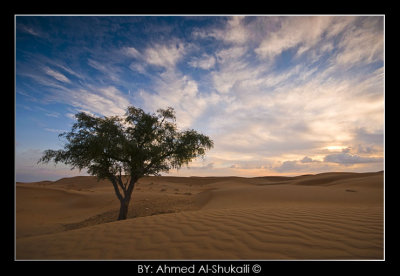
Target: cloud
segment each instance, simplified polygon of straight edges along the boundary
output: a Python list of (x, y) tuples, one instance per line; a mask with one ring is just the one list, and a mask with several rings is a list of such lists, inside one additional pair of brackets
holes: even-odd
[(302, 170), (304, 169), (304, 166), (298, 163), (298, 161), (284, 161), (281, 166), (273, 168), (277, 171), (280, 172), (290, 172)]
[(153, 65), (160, 66), (166, 68), (174, 68), (177, 62), (181, 60), (185, 52), (185, 48), (183, 43), (177, 42), (172, 42), (168, 45), (164, 44), (156, 44), (151, 47), (147, 48), (144, 53), (144, 59), (148, 64)]
[(30, 34), (34, 36), (41, 37), (42, 35), (41, 33), (32, 27), (30, 26), (19, 24), (18, 27), (18, 29), (26, 33)]
[(62, 133), (67, 131), (59, 129), (48, 128), (44, 128), (45, 131), (56, 133)]
[(60, 114), (56, 112), (53, 112), (49, 113), (45, 113), (46, 116), (50, 117), (59, 118), (59, 116)]
[[(60, 114), (60, 113), (53, 111), (51, 111), (42, 107), (38, 106), (35, 106), (35, 110), (40, 110), (38, 111), (44, 112), (45, 116), (57, 118), (59, 118)], [(30, 110), (32, 110), (31, 108)]]
[(244, 56), (248, 49), (245, 47), (237, 46), (226, 48), (221, 50), (216, 53), (217, 63), (219, 70), (211, 72), (211, 77), (215, 88), (218, 92), (223, 93), (229, 93), (233, 87), (247, 81), (255, 81), (258, 76), (260, 72), (260, 68), (254, 67), (249, 64), (244, 58)]
[(382, 158), (370, 157), (364, 157), (357, 155), (350, 154), (350, 153), (343, 152), (341, 153), (332, 154), (325, 156), (324, 161), (324, 162), (328, 162), (342, 164), (351, 164), (370, 163), (378, 163), (383, 161)]
[(185, 128), (191, 127), (195, 120), (200, 116), (207, 106), (215, 100), (213, 96), (201, 95), (199, 92), (197, 82), (188, 76), (172, 70), (169, 70), (159, 75), (159, 77), (154, 79), (154, 85), (153, 90), (158, 92), (153, 93), (145, 91), (140, 91), (140, 96), (143, 101), (144, 105), (147, 110), (155, 111), (159, 108), (164, 108), (170, 106), (174, 108), (176, 112), (178, 127)]
[(357, 147), (357, 153), (365, 154), (369, 154), (378, 152), (377, 149), (376, 150), (374, 146), (364, 146), (360, 144)]
[(248, 48), (244, 46), (233, 46), (231, 47), (227, 47), (220, 50), (216, 53), (218, 63), (226, 66), (231, 64), (231, 62), (239, 61), (244, 55), (248, 50)]
[[(58, 72), (47, 67), (43, 67), (45, 74), (23, 72), (22, 74), (31, 78), (36, 82), (46, 87), (45, 92), (41, 98), (37, 97), (31, 99), (44, 104), (62, 103), (70, 105), (77, 109), (85, 110), (93, 114), (98, 114), (106, 116), (126, 113), (125, 112), (126, 107), (130, 105), (128, 97), (114, 86), (108, 84), (107, 79), (98, 82), (95, 77), (85, 76), (81, 76), (80, 80), (72, 82), (65, 76)], [(110, 78), (120, 79), (114, 72), (109, 73), (106, 66), (90, 58), (89, 65), (102, 72), (107, 73)], [(44, 110), (46, 116), (59, 118), (60, 113), (46, 110)], [(21, 90), (20, 94), (25, 94)], [(122, 85), (118, 81), (117, 84)], [(51, 78), (46, 77), (51, 75)]]
[(230, 16), (232, 17), (223, 18), (223, 23), (222, 28), (219, 24), (218, 27), (213, 27), (206, 29), (195, 29), (192, 33), (192, 37), (196, 39), (204, 39), (211, 38), (222, 41), (226, 43), (233, 44), (245, 44), (248, 40), (251, 34), (248, 30), (244, 24), (245, 16)]
[(299, 47), (302, 52), (306, 51), (316, 44), (321, 38), (323, 34), (331, 24), (333, 17), (313, 16), (311, 17), (289, 17), (281, 18), (280, 23), (281, 27), (277, 30), (268, 34), (266, 37), (254, 51), (262, 58), (273, 58), (288, 49), (295, 47)]
[(383, 146), (384, 138), (384, 136), (381, 130), (375, 131), (376, 132), (371, 132), (366, 129), (366, 127), (362, 127), (355, 130), (355, 140), (358, 141), (365, 143), (379, 146)]
[[(348, 66), (354, 64), (360, 64), (371, 63), (376, 61), (383, 60), (383, 25), (382, 18), (377, 17), (366, 20), (360, 20), (359, 24), (353, 25), (346, 30), (338, 46), (340, 52), (336, 57), (337, 63), (344, 66)], [(368, 47), (360, 47), (360, 45), (368, 45)]]
[(307, 156), (306, 156), (301, 160), (299, 161), (302, 163), (308, 163), (317, 162), (321, 162), (318, 160), (314, 160), (311, 158)]
[(209, 170), (214, 168), (214, 163), (208, 163), (207, 165), (201, 166), (193, 166), (189, 165), (187, 168), (187, 169), (194, 170)]
[(76, 118), (75, 119), (75, 114), (73, 113), (66, 113), (65, 116), (70, 119), (75, 120)]
[(140, 63), (138, 63), (134, 62), (130, 64), (129, 68), (133, 71), (138, 72), (142, 74), (146, 74), (146, 70), (144, 66)]
[(379, 157), (366, 156), (362, 156), (350, 153), (350, 149), (345, 149), (340, 153), (335, 153), (324, 156), (322, 161), (311, 158), (307, 156), (300, 160), (287, 160), (280, 163), (276, 164), (271, 167), (272, 170), (280, 173), (312, 173), (334, 171), (373, 171), (382, 170), (383, 158)]
[(64, 75), (48, 67), (44, 67), (44, 70), (46, 74), (54, 78), (59, 81), (66, 83), (71, 83), (71, 81)]
[[(122, 82), (122, 81), (118, 75), (118, 74), (121, 70), (122, 69), (117, 66), (113, 66), (111, 61), (105, 62), (95, 61), (97, 60), (92, 59), (88, 59), (88, 65), (102, 73), (110, 80), (114, 83), (118, 83)], [(106, 81), (103, 76), (99, 79), (104, 83)]]
[(124, 47), (123, 49), (122, 47), (122, 52), (126, 55), (130, 57), (139, 58), (143, 57), (142, 56), (142, 55), (136, 48), (132, 47)]
[(88, 59), (88, 65), (99, 71), (104, 72), (102, 73), (107, 73), (108, 71), (107, 67), (103, 64), (92, 59)]
[(129, 102), (123, 94), (119, 90), (112, 86), (107, 87), (103, 87), (97, 88), (92, 86), (90, 90), (87, 89), (71, 90), (68, 95), (64, 95), (65, 100), (70, 104), (75, 107), (84, 109), (94, 113), (106, 116), (121, 115), (125, 113), (126, 109), (129, 105)]
[(200, 58), (196, 57), (192, 58), (192, 60), (187, 63), (191, 66), (195, 68), (200, 68), (206, 70), (213, 68), (216, 62), (214, 57), (206, 54), (203, 54)]
[(297, 175), (300, 173), (315, 173), (335, 171), (354, 171), (358, 172), (363, 171), (375, 171), (382, 170), (382, 158), (362, 157), (343, 153), (327, 155), (323, 162), (322, 161), (302, 162), (302, 160), (288, 160), (274, 165), (270, 167), (269, 172), (272, 173), (276, 172), (280, 173)]
[(215, 34), (216, 37), (221, 38), (227, 42), (229, 42), (237, 44), (243, 44), (248, 41), (249, 34), (243, 24), (243, 20), (246, 18), (242, 16), (233, 16), (228, 19), (226, 26), (224, 30), (216, 33)]

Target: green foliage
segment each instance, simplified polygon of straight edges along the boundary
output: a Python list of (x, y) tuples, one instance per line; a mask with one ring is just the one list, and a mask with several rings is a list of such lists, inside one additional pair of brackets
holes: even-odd
[(179, 168), (197, 157), (205, 155), (206, 150), (213, 147), (213, 141), (208, 137), (194, 130), (178, 131), (175, 121), (176, 121), (175, 113), (173, 108), (161, 109), (157, 110), (157, 114), (146, 114), (142, 109), (130, 106), (124, 117), (97, 117), (82, 113), (75, 114), (77, 121), (73, 126), (71, 131), (60, 134), (66, 141), (63, 150), (46, 150), (39, 162), (47, 163), (52, 160), (56, 163), (62, 162), (80, 170), (86, 168), (91, 175), (95, 175), (100, 179), (113, 179), (117, 176), (123, 174), (134, 176), (136, 179), (146, 175), (157, 175), (162, 172), (167, 172), (173, 168)]

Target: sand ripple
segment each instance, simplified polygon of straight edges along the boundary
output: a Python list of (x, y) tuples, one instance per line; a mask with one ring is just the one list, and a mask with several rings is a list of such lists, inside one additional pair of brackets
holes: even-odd
[(383, 259), (383, 210), (379, 207), (366, 207), (348, 206), (340, 208), (334, 206), (317, 207), (313, 206), (287, 207), (274, 208), (274, 207), (214, 209), (149, 216), (102, 224), (65, 232), (18, 239), (16, 245), (17, 259)]

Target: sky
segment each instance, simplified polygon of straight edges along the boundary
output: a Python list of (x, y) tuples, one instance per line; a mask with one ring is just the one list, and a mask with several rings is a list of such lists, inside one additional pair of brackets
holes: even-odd
[(292, 176), (336, 171), (357, 172), (379, 171), (384, 169), (384, 68), (384, 16), (203, 16), (199, 15), (191, 16), (17, 16), (15, 22), (15, 180), (26, 182), (57, 179), (88, 174), (60, 164), (36, 164), (45, 149), (62, 149), (65, 141), (58, 137), (60, 133), (69, 131), (75, 121), (74, 114), (82, 112), (98, 116), (124, 115), (127, 107), (133, 105), (151, 113), (170, 106), (175, 109), (179, 129), (194, 129), (210, 137), (214, 142), (214, 149), (179, 170), (171, 170), (168, 175), (187, 176), (238, 176), (249, 177), (275, 175)]

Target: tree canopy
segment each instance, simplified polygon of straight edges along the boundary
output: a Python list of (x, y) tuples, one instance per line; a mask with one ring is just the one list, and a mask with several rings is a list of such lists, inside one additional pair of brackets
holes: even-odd
[[(166, 172), (174, 168), (180, 168), (197, 157), (204, 156), (207, 150), (213, 148), (213, 141), (208, 137), (192, 129), (179, 131), (176, 124), (175, 112), (173, 108), (159, 109), (156, 114), (145, 113), (141, 108), (130, 106), (124, 116), (97, 117), (82, 112), (75, 115), (77, 121), (72, 127), (71, 131), (59, 135), (66, 140), (63, 150), (46, 150), (38, 162), (47, 163), (52, 160), (57, 164), (61, 162), (71, 166), (71, 169), (77, 168), (81, 170), (86, 168), (89, 174), (96, 176), (100, 179), (108, 179), (113, 183), (117, 197), (122, 201), (129, 201), (135, 183), (141, 176), (158, 175), (162, 172)], [(129, 176), (129, 180), (124, 184), (122, 180), (123, 175)]]

